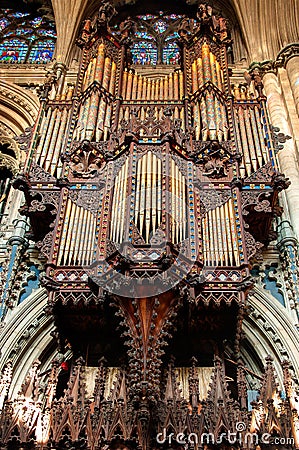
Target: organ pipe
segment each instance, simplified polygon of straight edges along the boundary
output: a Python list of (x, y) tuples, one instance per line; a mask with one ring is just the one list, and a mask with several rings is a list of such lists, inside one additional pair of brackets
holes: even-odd
[(62, 266), (77, 265), (84, 265), (91, 264), (92, 262), (93, 249), (95, 244), (95, 235), (96, 219), (95, 215), (88, 210), (79, 206), (69, 198), (67, 201), (64, 218), (64, 222), (61, 237), (59, 250), (57, 260), (57, 264)]
[(251, 103), (245, 107), (241, 104), (235, 104), (234, 110), (234, 114), (236, 126), (236, 141), (239, 148), (242, 152), (242, 159), (240, 165), (240, 172), (241, 176), (249, 176), (269, 161), (269, 157), (263, 134), (263, 128), (260, 117), (259, 106), (253, 103)]
[(197, 140), (213, 140), (217, 139), (221, 141), (228, 139), (228, 126), (227, 121), (226, 108), (222, 100), (217, 96), (216, 91), (204, 88), (206, 83), (210, 83), (221, 92), (223, 92), (223, 84), (222, 82), (223, 72), (215, 55), (210, 50), (209, 46), (206, 42), (202, 47), (202, 56), (194, 60), (191, 66), (191, 93), (197, 93), (201, 88), (203, 91), (200, 96), (196, 98), (193, 106), (194, 122), (195, 131)]
[(203, 250), (204, 264), (207, 266), (240, 266), (240, 260), (236, 223), (236, 218), (232, 199), (212, 210), (209, 210), (202, 219), (203, 239)]
[(125, 70), (122, 76), (122, 87), (123, 85), (122, 95), (125, 101), (140, 100), (155, 101), (164, 100), (181, 101), (184, 95), (184, 76), (182, 71), (177, 71), (164, 77), (153, 79), (141, 75), (133, 74), (134, 72)]
[[(150, 242), (151, 235), (160, 227), (162, 220), (162, 160), (150, 151), (137, 161), (136, 172), (132, 174), (136, 179), (133, 198), (134, 198), (133, 212), (134, 218), (134, 223), (140, 234), (146, 243)], [(170, 168), (171, 172), (170, 177), (171, 183), (170, 187), (171, 195), (171, 209), (170, 213), (172, 218), (171, 231), (174, 243), (185, 239), (186, 235), (186, 186), (185, 179), (175, 162), (171, 158)], [(110, 238), (115, 242), (122, 242), (126, 237), (124, 236), (125, 224), (125, 213), (127, 206), (127, 200), (129, 158), (127, 158), (118, 175), (115, 181), (112, 210), (111, 215)]]

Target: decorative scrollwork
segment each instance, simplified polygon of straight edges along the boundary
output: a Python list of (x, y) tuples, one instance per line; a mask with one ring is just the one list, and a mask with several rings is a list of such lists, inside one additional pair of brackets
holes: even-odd
[(242, 198), (242, 207), (243, 215), (247, 216), (250, 212), (246, 209), (250, 206), (254, 206), (254, 210), (258, 212), (271, 213), (272, 211), (271, 202), (270, 204), (271, 197), (271, 193), (269, 192), (252, 191), (248, 192), (242, 192), (241, 196)]
[(212, 178), (222, 178), (227, 176), (227, 168), (230, 163), (234, 160), (239, 156), (230, 151), (230, 143), (228, 142), (220, 144), (218, 141), (212, 141), (207, 143), (205, 142), (196, 143), (196, 150), (193, 158), (195, 163), (202, 166), (203, 170), (203, 175)]

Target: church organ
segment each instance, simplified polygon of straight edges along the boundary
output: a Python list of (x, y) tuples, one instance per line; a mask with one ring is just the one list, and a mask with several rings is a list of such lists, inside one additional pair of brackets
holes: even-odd
[[(30, 218), (33, 235), (47, 262), (44, 283), (49, 295), (47, 313), (54, 316), (59, 351), (62, 356), (71, 348), (74, 356), (69, 380), (63, 399), (54, 400), (59, 371), (57, 361), (53, 362), (47, 394), (47, 408), (38, 411), (40, 448), (48, 442), (57, 449), (80, 442), (81, 448), (102, 449), (163, 449), (154, 438), (159, 432), (212, 433), (217, 437), (225, 428), (235, 431), (236, 423), (243, 422), (248, 429), (263, 429), (256, 414), (259, 408), (271, 417), (269, 403), (276, 394), (271, 361), (267, 361), (262, 393), (250, 416), (247, 411), (246, 371), (239, 357), (247, 294), (251, 287), (250, 267), (260, 248), (273, 239), (272, 220), (279, 212), (278, 193), (289, 185), (278, 169), (265, 98), (256, 73), (250, 86), (231, 85), (227, 54), (231, 41), (225, 20), (205, 5), (199, 5), (196, 20), (180, 16), (171, 19), (177, 35), (178, 57), (173, 65), (159, 64), (154, 75), (133, 62), (132, 51), (137, 31), (134, 19), (128, 18), (117, 28), (109, 25), (116, 12), (109, 3), (103, 2), (96, 17), (83, 23), (77, 42), (81, 50), (81, 60), (75, 85), (69, 83), (65, 74), (47, 79), (41, 91), (41, 107), (28, 152), (25, 170), (13, 183), (25, 193), (26, 203), (21, 211)], [(228, 351), (235, 357), (229, 369), (233, 374), (229, 392), (225, 370)], [(202, 396), (199, 390), (209, 378), (212, 387)], [(291, 419), (288, 406), (280, 417)], [(285, 382), (289, 381), (290, 375), (285, 365)], [(281, 426), (282, 436), (290, 432)], [(92, 394), (87, 396), (85, 382)]]

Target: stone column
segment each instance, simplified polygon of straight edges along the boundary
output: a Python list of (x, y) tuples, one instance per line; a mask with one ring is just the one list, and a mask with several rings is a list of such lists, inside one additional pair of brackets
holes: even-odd
[(288, 76), (290, 83), (297, 112), (299, 116), (299, 43), (293, 43), (288, 45), (280, 51), (277, 57), (276, 64), (277, 66), (284, 67), (287, 71)]
[(294, 236), (292, 228), (290, 224), (287, 220), (282, 220), (279, 224), (277, 228), (278, 233), (277, 246), (280, 251), (285, 284), (286, 289), (285, 302), (287, 308), (294, 321), (295, 326), (299, 329), (299, 324), (298, 320), (299, 316), (299, 286), (298, 241)]
[(0, 311), (1, 321), (4, 320), (9, 307), (15, 306), (15, 301), (18, 295), (18, 292), (14, 292), (14, 281), (19, 269), (20, 263), (25, 250), (28, 248), (28, 241), (25, 234), (28, 229), (28, 224), (26, 218), (18, 216), (20, 217), (14, 221), (14, 232), (7, 242), (7, 264), (4, 270), (4, 279), (6, 279), (4, 284), (0, 301)]
[[(281, 172), (287, 176), (292, 183), (286, 191), (286, 197), (291, 221), (297, 240), (299, 237), (299, 168), (296, 154), (296, 150), (294, 140), (290, 139), (285, 142), (283, 149), (278, 152), (278, 159)], [(281, 132), (292, 137), (292, 130), (288, 121), (288, 116), (278, 79), (275, 73), (270, 71), (263, 76), (264, 89), (267, 99), (268, 108), (270, 116), (270, 121), (273, 126), (279, 128)]]
[[(296, 109), (299, 116), (299, 54), (289, 59), (286, 65), (286, 68), (287, 72), (290, 82), (296, 107)], [(299, 52), (299, 47), (298, 49), (298, 54)]]

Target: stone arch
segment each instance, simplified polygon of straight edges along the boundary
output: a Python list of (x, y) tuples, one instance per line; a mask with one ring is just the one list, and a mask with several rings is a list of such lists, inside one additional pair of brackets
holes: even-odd
[(1, 372), (9, 360), (12, 364), (12, 381), (9, 392), (9, 398), (15, 398), (32, 364), (36, 360), (40, 360), (41, 364), (40, 368), (42, 372), (48, 369), (52, 360), (57, 352), (55, 342), (51, 334), (54, 329), (53, 319), (45, 314), (45, 308), (47, 301), (47, 292), (43, 289), (39, 289), (7, 315), (7, 321), (2, 330), (0, 338), (1, 355), (0, 364), (0, 370)]
[[(128, 16), (132, 17), (148, 13), (153, 13), (154, 10), (159, 11), (161, 10), (167, 12), (167, 10), (177, 13), (184, 14), (191, 14), (190, 17), (195, 14), (199, 2), (196, 0), (179, 0), (175, 5), (170, 1), (163, 2), (163, 8), (158, 0), (154, 0), (146, 4), (140, 0), (135, 1), (129, 0), (118, 2), (113, 1), (118, 13), (113, 19), (111, 23), (119, 23)], [(238, 62), (246, 59), (248, 52), (246, 45), (246, 41), (242, 31), (234, 0), (224, 1), (226, 0), (215, 0), (209, 2), (213, 7), (214, 11), (219, 12), (229, 20), (231, 29), (233, 42), (235, 61)], [(96, 0), (92, 0), (87, 3), (81, 18), (93, 17), (96, 13), (99, 7), (99, 2)]]
[[(260, 367), (265, 365), (265, 359), (269, 354), (273, 359), (274, 366), (278, 377), (278, 381), (281, 388), (283, 384), (281, 365), (282, 360), (289, 360), (293, 369), (295, 378), (298, 378), (299, 372), (299, 335), (298, 331), (292, 322), (287, 310), (270, 294), (261, 288), (255, 287), (248, 297), (248, 304), (249, 314), (245, 319), (243, 325), (243, 329), (245, 337), (245, 344), (242, 350), (245, 364), (253, 371), (259, 373)], [(250, 348), (254, 349), (258, 348), (256, 354), (259, 360), (255, 360), (250, 353)]]
[(39, 108), (39, 101), (36, 95), (31, 92), (26, 90), (15, 84), (2, 80), (0, 82), (0, 200), (0, 212), (2, 215), (7, 204), (16, 204), (15, 202), (21, 195), (10, 189), (10, 179), (20, 170), (20, 165), (25, 159), (25, 152), (21, 152), (17, 143), (14, 138), (24, 134), (26, 130), (30, 129), (37, 119)]
[[(4, 167), (10, 170), (14, 176), (17, 172), (19, 167), (18, 162), (20, 159), (20, 151), (15, 141), (8, 137), (3, 136), (2, 137), (0, 133), (0, 169)], [(1, 129), (0, 132), (1, 134)]]
[(24, 133), (26, 128), (33, 126), (37, 117), (39, 108), (39, 101), (36, 95), (29, 91), (22, 88), (15, 84), (2, 80), (0, 83), (0, 112), (1, 122), (4, 126), (7, 129), (16, 136)]

